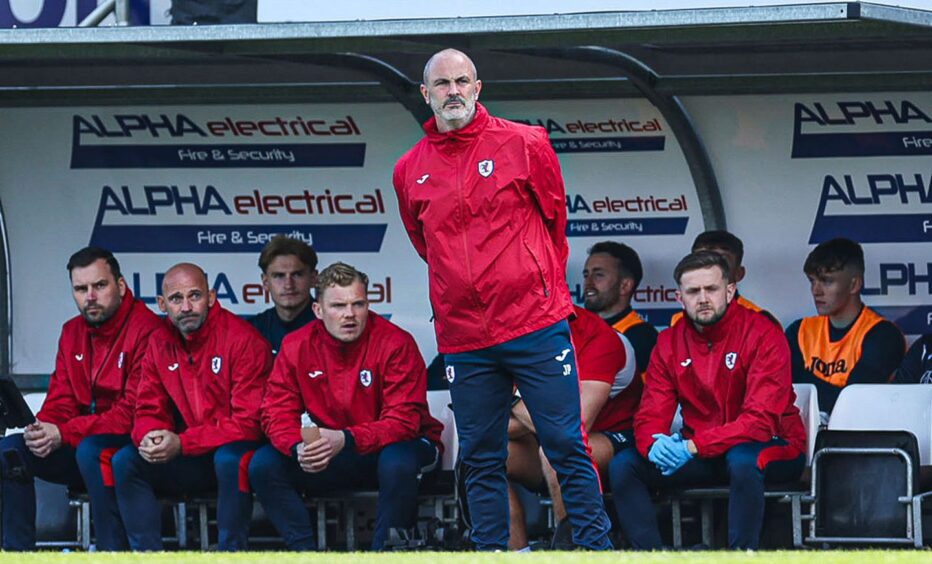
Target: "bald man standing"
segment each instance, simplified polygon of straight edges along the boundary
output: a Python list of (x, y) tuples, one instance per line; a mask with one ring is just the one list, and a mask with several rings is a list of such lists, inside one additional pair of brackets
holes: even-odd
[(166, 271), (158, 303), (168, 322), (150, 341), (139, 386), (131, 444), (117, 452), (112, 461), (117, 497), (130, 546), (134, 550), (161, 550), (161, 511), (155, 494), (183, 495), (216, 491), (220, 551), (246, 549), (252, 499), (245, 470), (261, 436), (259, 412), (265, 381), (272, 367), (271, 347), (251, 325), (221, 307), (201, 268), (184, 262)]
[(421, 93), (435, 115), (424, 126), (426, 136), (397, 162), (393, 180), (402, 219), (414, 248), (427, 263), (439, 353), (443, 353), (460, 443), (460, 456), (473, 528), (472, 539), (479, 550), (505, 550), (508, 544), (508, 500), (505, 467), (513, 388), (516, 384), (527, 406), (542, 448), (557, 473), (576, 546), (595, 550), (611, 548), (609, 528), (593, 463), (587, 452), (585, 433), (582, 426), (576, 362), (567, 320), (573, 313), (565, 272), (568, 253), (565, 191), (558, 161), (545, 131), (492, 116), (477, 102), (482, 86), (472, 61), (461, 51), (447, 49), (437, 53), (426, 63)]

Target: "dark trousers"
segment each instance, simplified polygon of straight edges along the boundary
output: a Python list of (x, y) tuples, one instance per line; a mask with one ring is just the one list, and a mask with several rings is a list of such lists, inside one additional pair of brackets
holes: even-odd
[[(37, 457), (26, 447), (22, 433), (6, 437), (0, 443), (0, 457), (2, 461), (2, 503), (3, 549), (8, 550), (31, 550), (35, 548), (36, 536), (36, 494), (32, 476), (80, 490), (86, 489), (89, 495), (98, 550), (126, 550), (127, 540), (119, 515), (107, 461), (114, 451), (129, 443), (129, 437), (125, 435), (93, 435), (85, 438), (76, 449), (65, 444), (44, 458)], [(13, 460), (18, 457), (23, 465), (20, 477), (11, 476)]]
[(363, 489), (377, 489), (379, 493), (372, 550), (382, 549), (390, 527), (411, 528), (416, 522), (418, 485), (421, 476), (436, 469), (440, 461), (437, 446), (424, 438), (388, 445), (377, 453), (362, 455), (346, 448), (334, 457), (323, 471), (315, 473), (304, 472), (294, 458), (286, 456), (268, 444), (257, 451), (249, 466), (250, 481), (267, 514), (290, 550), (315, 550), (317, 546), (309, 514), (299, 492), (304, 492), (312, 496), (323, 495), (342, 490)]
[(466, 493), (472, 525), (472, 539), (478, 550), (508, 549), (509, 515), (506, 472), (507, 446), (507, 428), (511, 405), (512, 387), (516, 383), (533, 421), (540, 444), (557, 474), (576, 545), (587, 549), (602, 550), (612, 548), (608, 535), (610, 523), (604, 509), (598, 476), (586, 445), (581, 419), (578, 374), (567, 321), (562, 321), (549, 327), (490, 348), (444, 356), (448, 377), (453, 376), (450, 387), (460, 446), (460, 459), (465, 477)]
[(765, 482), (790, 482), (799, 478), (805, 465), (805, 454), (786, 447), (787, 443), (781, 439), (774, 439), (766, 443), (750, 442), (734, 446), (723, 457), (709, 458), (693, 458), (671, 476), (663, 476), (653, 463), (642, 457), (636, 449), (626, 449), (614, 457), (610, 465), (610, 473), (612, 492), (620, 524), (627, 538), (634, 548), (647, 550), (662, 548), (661, 540), (650, 492), (658, 488), (728, 484), (730, 489), (729, 498), (728, 529), (729, 547), (737, 549), (758, 549), (766, 502), (764, 498)]
[(116, 494), (131, 549), (141, 551), (162, 550), (161, 523), (161, 508), (156, 494), (176, 496), (217, 493), (217, 520), (220, 550), (241, 550), (246, 548), (252, 509), (252, 496), (248, 487), (247, 468), (249, 456), (260, 444), (252, 441), (239, 441), (222, 445), (212, 453), (199, 456), (179, 456), (164, 464), (151, 464), (142, 459), (135, 445), (124, 447), (112, 458), (113, 470), (116, 483)]

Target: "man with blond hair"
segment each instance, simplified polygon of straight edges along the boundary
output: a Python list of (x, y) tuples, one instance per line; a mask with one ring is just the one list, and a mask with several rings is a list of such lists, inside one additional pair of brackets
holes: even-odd
[[(276, 361), (262, 406), (262, 426), (271, 443), (258, 450), (249, 466), (249, 476), (262, 506), (290, 550), (313, 550), (318, 547), (301, 494), (322, 495), (341, 489), (377, 489), (379, 494), (372, 550), (383, 549), (390, 528), (411, 529), (416, 519), (419, 478), (436, 468), (440, 457), (442, 424), (429, 415), (426, 397), (426, 368), (412, 335), (368, 309), (368, 277), (351, 266), (338, 262), (324, 269), (317, 280), (317, 300), (313, 306), (318, 319), (286, 336)], [(315, 428), (314, 438), (302, 437), (302, 430)]]

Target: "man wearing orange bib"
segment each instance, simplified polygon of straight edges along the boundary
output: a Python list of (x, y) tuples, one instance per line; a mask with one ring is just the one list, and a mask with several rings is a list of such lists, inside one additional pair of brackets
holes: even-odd
[(863, 250), (857, 242), (842, 237), (820, 243), (807, 257), (804, 267), (818, 315), (797, 320), (787, 328), (786, 335), (790, 346), (794, 382), (816, 384), (823, 424), (827, 423), (829, 415), (842, 388), (853, 383), (887, 383), (903, 359), (906, 347), (903, 335), (895, 325), (864, 305), (860, 296), (865, 271)]
[(584, 288), (584, 305), (586, 309), (597, 314), (614, 329), (626, 337), (634, 348), (638, 376), (645, 371), (658, 336), (657, 330), (640, 316), (631, 306), (632, 298), (643, 276), (642, 264), (636, 251), (627, 245), (611, 241), (603, 241), (592, 246), (583, 270)]

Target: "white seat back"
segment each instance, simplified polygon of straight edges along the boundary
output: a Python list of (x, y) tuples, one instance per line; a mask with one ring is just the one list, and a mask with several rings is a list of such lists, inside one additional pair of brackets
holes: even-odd
[(833, 409), (828, 426), (829, 430), (904, 430), (912, 432), (917, 438), (921, 464), (925, 466), (932, 465), (932, 385), (924, 384), (852, 384), (842, 390)]
[(807, 466), (811, 465), (812, 458), (815, 446), (815, 441), (819, 428), (820, 421), (817, 388), (814, 384), (798, 383), (800, 384), (793, 384), (793, 388), (796, 395), (796, 400), (795, 404), (800, 411), (800, 414), (807, 433)]
[(458, 439), (453, 412), (450, 406), (451, 398), (449, 390), (432, 390), (427, 392), (427, 400), (430, 414), (442, 423), (444, 427), (441, 436), (441, 441), (444, 446), (444, 451), (441, 469), (452, 471), (454, 468), (458, 451)]
[[(34, 415), (39, 412), (46, 398), (46, 392), (33, 392), (24, 394), (23, 397), (26, 403)], [(5, 437), (16, 433), (21, 433), (25, 430), (22, 428), (12, 428), (6, 430)]]

